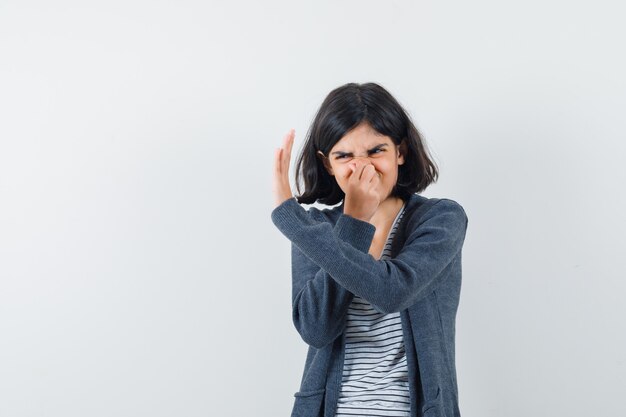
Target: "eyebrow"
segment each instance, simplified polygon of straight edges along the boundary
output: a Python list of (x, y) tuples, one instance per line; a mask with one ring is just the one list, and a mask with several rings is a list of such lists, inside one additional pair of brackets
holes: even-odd
[[(331, 155), (353, 155), (353, 153), (352, 152), (334, 151), (336, 152), (332, 152)], [(388, 144), (386, 143), (382, 143), (380, 144), (379, 144), (370, 149), (369, 150), (368, 152), (384, 146), (388, 146)]]

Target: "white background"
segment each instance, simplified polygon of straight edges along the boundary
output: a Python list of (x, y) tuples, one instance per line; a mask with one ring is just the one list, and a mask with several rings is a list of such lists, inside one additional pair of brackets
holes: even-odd
[(422, 195), (456, 199), (470, 217), (464, 249), (463, 287), (457, 322), (457, 367), (461, 413), (466, 417), (626, 415), (625, 312), (625, 120), (626, 99), (623, 13), (619, 1), (362, 1), (75, 1), (0, 1), (0, 416), (151, 416), (288, 416), (300, 381), (307, 347), (292, 326), (289, 242), (271, 223), (273, 156), (289, 127), (297, 129), (292, 164), (318, 106), (331, 89), (348, 82), (378, 82), (399, 99), (416, 122), (441, 170), (440, 180)]

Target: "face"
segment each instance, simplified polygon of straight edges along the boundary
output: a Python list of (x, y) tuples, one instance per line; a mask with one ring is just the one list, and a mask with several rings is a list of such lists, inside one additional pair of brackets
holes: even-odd
[(350, 171), (350, 165), (354, 165), (357, 160), (362, 160), (366, 164), (372, 164), (380, 178), (378, 190), (381, 197), (380, 201), (384, 201), (390, 194), (397, 181), (398, 175), (398, 166), (404, 164), (404, 141), (400, 146), (396, 146), (390, 137), (382, 135), (376, 131), (368, 123), (362, 123), (342, 137), (333, 147), (323, 160), (328, 173), (334, 176), (340, 188), (345, 192), (347, 188), (347, 176)]

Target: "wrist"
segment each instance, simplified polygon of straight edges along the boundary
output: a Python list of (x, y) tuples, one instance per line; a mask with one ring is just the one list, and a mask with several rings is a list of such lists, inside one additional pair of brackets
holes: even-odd
[(344, 214), (349, 216), (353, 218), (364, 222), (368, 222), (369, 224), (370, 219), (360, 215), (354, 214), (349, 213), (351, 212), (344, 212)]
[(275, 207), (277, 207), (281, 205), (291, 199), (295, 199), (294, 198), (293, 196), (283, 196), (285, 197), (281, 197), (275, 200)]

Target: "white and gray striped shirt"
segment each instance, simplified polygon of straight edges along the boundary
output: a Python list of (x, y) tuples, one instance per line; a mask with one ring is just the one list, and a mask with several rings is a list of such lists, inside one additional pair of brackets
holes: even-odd
[[(401, 321), (399, 312), (384, 314), (377, 311), (364, 299), (355, 295), (349, 307), (345, 332), (346, 336), (345, 354), (341, 388), (335, 416), (382, 416), (409, 417), (410, 411), (408, 373)], [(391, 227), (380, 259), (389, 259), (391, 250), (391, 244), (399, 222), (404, 213), (406, 202), (396, 217)]]

